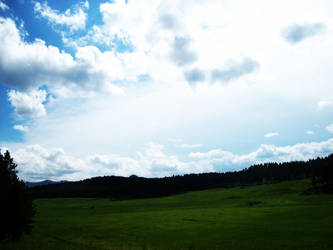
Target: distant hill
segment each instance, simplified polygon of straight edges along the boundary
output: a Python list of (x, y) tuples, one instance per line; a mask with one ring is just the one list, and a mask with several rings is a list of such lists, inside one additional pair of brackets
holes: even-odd
[(69, 181), (57, 181), (47, 180), (43, 180), (45, 181), (35, 182), (25, 182), (25, 185), (30, 188), (38, 186), (43, 186), (47, 185), (58, 184), (67, 182)]
[(30, 189), (31, 193), (35, 198), (70, 197), (107, 197), (115, 199), (149, 198), (169, 195), (191, 191), (222, 187), (226, 188), (240, 186), (258, 185), (268, 183), (277, 183), (283, 181), (311, 178), (313, 186), (312, 192), (328, 192), (333, 193), (333, 153), (325, 158), (321, 158), (305, 161), (300, 161), (281, 163), (267, 163), (254, 165), (241, 171), (218, 173), (189, 174), (182, 176), (176, 176), (160, 178), (146, 178), (134, 176), (128, 177), (110, 176), (96, 177), (75, 182), (71, 182), (59, 183), (51, 185), (38, 185)]

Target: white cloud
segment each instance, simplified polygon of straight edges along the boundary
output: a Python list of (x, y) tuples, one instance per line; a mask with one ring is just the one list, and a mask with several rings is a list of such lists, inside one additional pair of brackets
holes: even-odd
[(333, 102), (328, 100), (321, 100), (323, 101), (319, 101), (317, 105), (320, 110), (324, 109), (328, 107), (333, 106)]
[[(137, 152), (135, 157), (131, 158), (127, 157), (121, 157), (117, 155), (96, 155), (90, 156), (89, 161), (93, 164), (107, 168), (109, 173), (116, 175), (128, 176), (132, 174), (135, 174), (139, 176), (156, 177), (160, 177), (168, 175), (171, 175), (171, 173), (183, 173), (186, 169), (187, 164), (178, 160), (176, 156), (167, 155), (163, 152), (164, 146), (150, 142), (145, 144), (144, 150), (141, 152)], [(193, 169), (194, 171), (197, 169)]]
[(184, 140), (177, 138), (168, 138), (168, 140), (169, 142), (178, 143), (182, 142)]
[(23, 132), (28, 132), (29, 131), (29, 127), (28, 126), (20, 125), (15, 125), (12, 127), (16, 130)]
[(76, 6), (72, 9), (68, 9), (63, 13), (58, 13), (60, 12), (49, 7), (47, 1), (42, 4), (38, 2), (34, 2), (34, 9), (35, 13), (48, 20), (51, 24), (58, 25), (63, 25), (68, 26), (68, 28), (72, 31), (86, 28), (85, 27), (86, 22), (87, 18), (87, 14), (84, 12), (89, 8), (89, 4), (87, 0), (85, 3), (81, 3)]
[(20, 147), (17, 150), (11, 151), (15, 161), (18, 165), (19, 176), (26, 180), (41, 180), (45, 179), (62, 180), (76, 180), (98, 176), (108, 175), (129, 176), (133, 174), (140, 176), (151, 177), (161, 177), (176, 174), (228, 171), (240, 170), (253, 164), (268, 162), (285, 162), (311, 159), (320, 156), (326, 156), (333, 152), (333, 138), (326, 141), (298, 144), (290, 146), (261, 145), (257, 150), (248, 154), (239, 155), (228, 151), (217, 149), (206, 152), (191, 152), (188, 160), (181, 160), (175, 155), (166, 154), (163, 145), (150, 142), (146, 143), (142, 151), (138, 151), (134, 157), (125, 157), (115, 154), (89, 154), (82, 157), (74, 157), (67, 154), (60, 148), (56, 148), (48, 149), (39, 145), (32, 145)]
[(314, 133), (312, 130), (308, 130), (307, 132), (306, 130), (306, 134), (311, 135), (315, 134)]
[(69, 156), (64, 153), (63, 149), (59, 148), (49, 149), (44, 148), (39, 145), (30, 145), (19, 149), (12, 153), (13, 157), (15, 161), (18, 165), (19, 176), (25, 180), (44, 180), (46, 179), (61, 180), (61, 178), (65, 178), (70, 175), (72, 175), (80, 171), (82, 171), (81, 166), (85, 166), (82, 160)]
[(69, 70), (73, 69), (74, 63), (73, 59), (70, 55), (63, 52), (60, 52), (58, 48), (51, 46), (46, 46), (44, 42), (39, 39), (32, 43), (26, 43), (22, 40), (19, 32), (13, 20), (0, 18), (0, 40), (2, 45), (0, 49), (0, 80), (9, 86), (21, 89), (30, 89), (46, 83), (55, 84), (57, 78), (61, 79), (61, 75), (69, 75)]
[(304, 143), (297, 144), (290, 146), (279, 146), (262, 144), (257, 150), (248, 154), (241, 155), (233, 154), (232, 152), (224, 151), (219, 149), (213, 150), (206, 152), (193, 152), (189, 154), (190, 158), (199, 160), (200, 161), (205, 161), (216, 166), (215, 170), (222, 169), (225, 167), (235, 167), (239, 169), (241, 168), (248, 167), (252, 164), (267, 162), (284, 162), (302, 160), (306, 160), (319, 157), (317, 156), (327, 156), (333, 152), (333, 138), (329, 139), (330, 140), (320, 142)]
[(27, 91), (46, 85), (51, 93), (56, 96), (72, 97), (81, 96), (88, 96), (98, 92), (116, 93), (114, 94), (124, 93), (121, 89), (111, 82), (117, 79), (124, 79), (126, 76), (122, 68), (122, 63), (116, 56), (113, 51), (101, 52), (94, 46), (89, 46), (78, 48), (74, 58), (70, 55), (52, 46), (47, 46), (44, 41), (37, 39), (33, 43), (28, 43), (22, 40), (20, 33), (13, 20), (0, 18), (0, 40), (1, 44), (0, 51), (0, 82), (4, 83), (10, 87), (16, 88), (22, 91)]
[(176, 145), (176, 147), (181, 148), (197, 148), (203, 146), (200, 144), (179, 144), (181, 145)]
[(9, 9), (9, 8), (4, 2), (0, 1), (0, 9), (3, 11), (5, 11)]
[(331, 125), (326, 126), (326, 130), (330, 133), (333, 133), (333, 124), (329, 124)]
[(40, 90), (36, 91), (34, 90), (27, 93), (22, 93), (14, 90), (10, 90), (8, 94), (9, 100), (11, 104), (15, 109), (14, 111), (16, 115), (20, 116), (39, 117), (46, 115), (46, 113), (45, 108), (43, 104), (46, 100), (46, 91), (44, 90)]
[(264, 137), (269, 138), (274, 137), (279, 135), (279, 133), (275, 132), (269, 132), (271, 133), (266, 133), (264, 136)]
[(183, 28), (179, 30), (182, 25), (177, 20), (181, 20), (182, 10), (177, 10), (176, 5), (182, 4), (158, 1), (137, 1), (129, 1), (126, 5), (124, 1), (116, 1), (104, 3), (100, 5), (100, 10), (103, 20), (103, 25), (94, 25), (90, 31), (84, 36), (78, 39), (73, 39), (65, 37), (64, 42), (75, 47), (90, 44), (95, 44), (110, 47), (118, 48), (120, 42), (131, 50), (124, 53), (118, 56), (123, 59), (123, 64), (126, 75), (131, 75), (147, 74), (151, 76), (154, 81), (159, 83), (162, 80), (170, 80), (176, 76), (180, 76), (177, 80), (182, 79), (182, 73), (176, 65), (183, 67), (196, 61), (198, 57), (197, 52), (192, 47), (192, 42), (191, 38)]
[[(87, 176), (94, 169), (104, 169), (108, 173), (130, 173), (135, 168), (138, 174), (151, 173), (148, 167), (163, 161), (176, 172), (180, 169), (198, 170), (220, 169), (224, 160), (220, 158), (186, 162), (183, 155), (173, 145), (188, 142), (201, 142), (203, 151), (212, 148), (228, 148), (252, 151), (263, 138), (262, 132), (269, 128), (279, 128), (279, 132), (291, 143), (296, 143), (307, 136), (303, 133), (312, 126), (314, 121), (323, 124), (331, 124), (329, 109), (318, 113), (318, 107), (327, 108), (333, 92), (331, 61), (333, 55), (332, 16), (326, 11), (333, 8), (332, 2), (319, 0), (314, 4), (311, 0), (279, 1), (273, 2), (260, 0), (248, 1), (239, 0), (229, 1), (171, 1), (138, 0), (134, 1), (114, 1), (101, 4), (100, 9), (103, 23), (92, 27), (89, 31), (65, 32), (64, 41), (73, 45), (73, 56), (40, 40), (27, 42), (12, 19), (0, 18), (0, 82), (22, 93), (29, 93), (45, 85), (50, 98), (46, 105), (48, 116), (35, 120), (25, 135), (25, 144), (38, 144), (48, 148), (61, 147), (70, 155), (87, 160), (84, 156), (103, 156), (104, 162), (92, 164), (85, 172)], [(291, 23), (326, 23), (326, 31), (315, 39), (310, 39), (295, 46), (291, 46), (281, 39), (280, 31)], [(166, 142), (170, 136), (181, 139), (185, 142), (173, 142), (170, 149), (159, 149), (163, 154), (152, 156), (141, 150), (142, 145), (148, 141)], [(175, 39), (184, 37), (189, 39), (183, 47), (186, 53), (170, 57), (175, 48)], [(216, 80), (223, 82), (231, 79), (234, 84), (211, 84), (211, 73), (217, 69)], [(102, 94), (109, 91), (124, 94), (120, 98)], [(103, 165), (109, 162), (119, 162), (112, 171)], [(139, 163), (138, 150), (146, 159), (147, 165)], [(149, 76), (149, 82), (139, 82), (139, 75)], [(117, 52), (120, 42), (129, 49)], [(240, 164), (227, 165), (225, 169), (240, 168)], [(265, 152), (275, 150), (268, 146), (261, 149)], [(78, 96), (91, 97), (87, 99), (70, 99)], [(260, 70), (253, 74), (256, 64), (260, 66)], [(230, 157), (230, 152), (226, 151), (222, 158)], [(317, 133), (311, 138), (318, 139), (321, 133)], [(126, 165), (129, 170), (121, 172)], [(88, 33), (76, 40), (84, 32)], [(187, 85), (198, 83), (195, 87)]]
[(139, 176), (154, 177), (160, 177), (174, 174), (193, 173), (197, 173), (207, 171), (212, 171), (211, 167), (197, 165), (191, 162), (187, 163), (178, 160), (176, 156), (170, 155), (166, 155), (163, 151), (163, 145), (152, 143), (147, 143), (142, 152), (137, 152), (136, 157), (124, 157), (117, 155), (99, 155), (101, 154), (88, 155), (82, 158), (72, 157), (65, 153), (63, 149), (59, 148), (48, 149), (39, 145), (31, 145), (20, 148), (12, 153), (15, 161), (18, 165), (19, 176), (25, 180), (41, 180), (45, 179), (60, 180), (77, 180), (90, 177), (108, 175), (128, 176), (135, 174)]

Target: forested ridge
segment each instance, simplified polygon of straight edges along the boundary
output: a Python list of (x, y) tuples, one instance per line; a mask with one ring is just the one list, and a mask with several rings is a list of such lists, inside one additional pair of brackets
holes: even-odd
[(116, 199), (146, 198), (162, 196), (175, 194), (190, 191), (222, 187), (227, 188), (237, 186), (259, 185), (269, 183), (275, 183), (283, 181), (312, 178), (312, 187), (311, 192), (324, 192), (333, 193), (333, 154), (328, 155), (330, 156), (304, 161), (297, 161), (282, 163), (266, 163), (254, 165), (248, 168), (239, 171), (220, 173), (187, 174), (182, 176), (176, 176), (160, 178), (147, 178), (134, 176), (126, 177), (112, 176), (96, 177), (80, 181), (34, 187), (30, 189), (31, 194), (36, 198), (57, 197), (108, 197)]

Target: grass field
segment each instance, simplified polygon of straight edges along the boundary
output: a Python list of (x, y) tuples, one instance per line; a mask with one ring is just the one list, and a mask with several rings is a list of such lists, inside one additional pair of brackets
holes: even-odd
[(333, 195), (322, 194), (308, 195), (302, 194), (310, 185), (310, 181), (304, 180), (242, 188), (220, 189), (213, 189), (160, 198), (135, 200), (115, 201), (108, 199), (85, 199), (81, 198), (55, 199), (40, 199), (35, 201), (37, 212), (35, 225), (32, 235), (25, 235), (19, 243), (0, 243), (0, 249), (333, 249)]

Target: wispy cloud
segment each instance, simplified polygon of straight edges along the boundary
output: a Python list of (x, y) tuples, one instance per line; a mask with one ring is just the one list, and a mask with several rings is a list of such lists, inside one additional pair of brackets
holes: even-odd
[(312, 130), (308, 130), (307, 132), (306, 130), (306, 134), (311, 135), (315, 134), (314, 133)]
[(248, 57), (244, 57), (241, 62), (231, 62), (223, 68), (221, 69), (216, 69), (212, 71), (211, 76), (212, 82), (218, 81), (219, 82), (228, 82), (232, 80), (236, 79), (253, 72), (259, 68), (259, 63), (256, 61)]
[(330, 133), (333, 133), (333, 124), (329, 124), (331, 125), (326, 126), (326, 130)]
[(5, 11), (9, 9), (9, 8), (4, 2), (0, 1), (0, 9), (3, 11)]
[(29, 131), (29, 127), (28, 126), (20, 125), (15, 125), (12, 127), (16, 130), (23, 132), (28, 132)]
[(181, 148), (185, 148), (183, 149), (190, 148), (197, 148), (203, 146), (200, 144), (179, 144), (181, 145), (176, 145), (176, 147)]
[(193, 69), (191, 70), (185, 71), (184, 75), (187, 82), (191, 84), (195, 84), (195, 83), (204, 81), (205, 79), (205, 72), (199, 69)]
[(171, 57), (172, 59), (178, 66), (182, 66), (189, 65), (195, 62), (198, 58), (198, 57), (197, 53), (193, 50), (191, 50), (190, 45), (191, 41), (189, 38), (185, 37), (175, 37), (173, 45), (173, 49), (171, 53)]
[(333, 106), (333, 102), (329, 100), (321, 100), (323, 101), (319, 101), (317, 105), (320, 110), (322, 110), (328, 107), (329, 107)]
[(80, 29), (84, 29), (86, 24), (87, 14), (84, 12), (89, 8), (89, 4), (87, 0), (86, 2), (80, 4), (76, 6), (72, 9), (68, 9), (63, 13), (59, 13), (59, 11), (55, 10), (50, 7), (49, 7), (47, 2), (42, 3), (42, 4), (38, 2), (34, 2), (34, 9), (35, 13), (48, 20), (51, 24), (56, 25), (60, 25), (67, 26), (71, 31), (75, 31)]
[(168, 141), (174, 143), (179, 143), (183, 141), (182, 139), (176, 138), (168, 138)]
[(281, 33), (282, 37), (288, 42), (294, 44), (298, 43), (306, 39), (307, 38), (312, 37), (318, 34), (324, 30), (325, 25), (322, 23), (309, 23), (305, 24), (295, 24), (288, 27), (284, 29)]
[(269, 132), (271, 133), (266, 133), (264, 136), (264, 137), (269, 138), (274, 137), (279, 135), (279, 133), (275, 132)]

